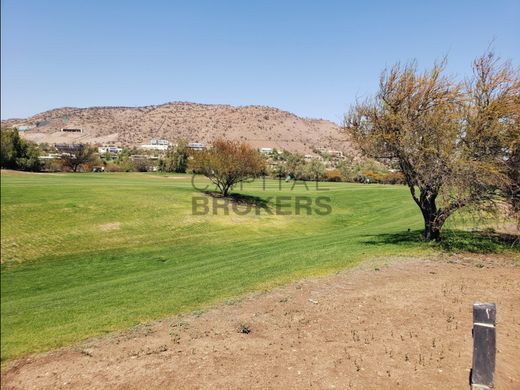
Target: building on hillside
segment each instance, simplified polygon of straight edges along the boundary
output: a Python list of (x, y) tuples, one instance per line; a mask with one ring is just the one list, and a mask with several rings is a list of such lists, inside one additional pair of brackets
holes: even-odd
[(130, 159), (133, 161), (139, 161), (154, 160), (158, 160), (159, 158), (158, 156), (150, 155), (151, 156), (145, 155), (130, 155)]
[(168, 140), (158, 139), (152, 139), (150, 142), (151, 145), (164, 145), (169, 146), (170, 142)]
[(25, 125), (21, 125), (16, 127), (19, 132), (24, 132), (29, 130), (33, 128), (35, 126)]
[(55, 153), (48, 153), (50, 154), (39, 156), (39, 158), (40, 160), (47, 161), (58, 159), (60, 158), (59, 154)]
[(61, 130), (62, 132), (73, 133), (81, 133), (84, 131), (80, 128), (62, 128)]
[(112, 145), (103, 145), (105, 146), (98, 147), (98, 153), (103, 154), (109, 153), (114, 154), (118, 154), (122, 152), (122, 149), (123, 148)]
[(306, 154), (304, 157), (305, 161), (310, 161), (315, 160), (322, 161), (323, 159), (323, 157), (322, 156), (310, 154)]
[(188, 146), (189, 149), (197, 151), (201, 151), (205, 149), (206, 148), (204, 144), (203, 143), (193, 142), (191, 143), (189, 143)]
[(62, 143), (64, 144), (56, 144), (54, 145), (57, 152), (57, 153), (62, 154), (72, 154), (76, 153), (83, 144), (68, 144)]
[(163, 151), (167, 150), (171, 143), (167, 140), (157, 139), (152, 139), (149, 144), (147, 144), (141, 145), (141, 148), (147, 150), (163, 150)]
[(260, 149), (259, 147), (259, 152), (263, 154), (272, 154), (273, 152), (273, 148), (267, 147), (261, 147)]

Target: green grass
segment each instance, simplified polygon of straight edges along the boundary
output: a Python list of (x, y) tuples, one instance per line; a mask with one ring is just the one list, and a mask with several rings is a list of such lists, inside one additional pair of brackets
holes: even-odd
[[(317, 192), (311, 184), (309, 192), (300, 184), (291, 190), (291, 184), (268, 181), (264, 190), (260, 181), (246, 185), (241, 193), (267, 199), (273, 196), (329, 196), (332, 200), (332, 213), (328, 215), (254, 215), (191, 215), (191, 196), (200, 196), (192, 187), (189, 176), (168, 176), (152, 174), (46, 174), (2, 173), (2, 248), (1, 321), (2, 361), (69, 344), (79, 340), (169, 315), (198, 309), (230, 297), (280, 284), (300, 277), (325, 274), (351, 266), (368, 257), (417, 254), (434, 250), (432, 246), (422, 244), (415, 239), (421, 226), (421, 218), (405, 187), (395, 186), (322, 183), (330, 190)], [(394, 239), (405, 232), (406, 240)], [(275, 198), (267, 206), (276, 208)]]

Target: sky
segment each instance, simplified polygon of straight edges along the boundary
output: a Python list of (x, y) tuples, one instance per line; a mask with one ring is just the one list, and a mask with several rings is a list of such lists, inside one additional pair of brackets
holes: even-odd
[(289, 111), (301, 116), (328, 119), (339, 123), (350, 105), (376, 93), (380, 71), (394, 63), (415, 60), (421, 68), (447, 55), (449, 73), (461, 78), (470, 76), (472, 60), (483, 53), (491, 44), (497, 55), (520, 66), (520, 0), (383, 1), (227, 0), (142, 1), (94, 0), (1, 0), (1, 118), (26, 117), (56, 107), (133, 106), (160, 104), (171, 101), (240, 105), (266, 105)]

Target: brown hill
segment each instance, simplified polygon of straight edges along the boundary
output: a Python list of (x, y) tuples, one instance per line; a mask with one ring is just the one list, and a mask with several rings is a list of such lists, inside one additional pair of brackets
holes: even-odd
[[(272, 147), (306, 153), (320, 147), (343, 151), (350, 154), (355, 153), (348, 138), (337, 125), (327, 120), (302, 118), (288, 112), (266, 106), (245, 106), (213, 105), (175, 102), (155, 106), (133, 107), (60, 108), (44, 112), (25, 119), (11, 119), (2, 121), (2, 127), (12, 127), (35, 126), (22, 134), (24, 138), (37, 142), (58, 143), (87, 142), (95, 144), (117, 144), (127, 146), (137, 146), (148, 142), (153, 138), (165, 139), (174, 142), (183, 139), (193, 142), (209, 143), (213, 139), (219, 136), (246, 141), (255, 147)], [(82, 128), (82, 133), (63, 133), (62, 128)]]

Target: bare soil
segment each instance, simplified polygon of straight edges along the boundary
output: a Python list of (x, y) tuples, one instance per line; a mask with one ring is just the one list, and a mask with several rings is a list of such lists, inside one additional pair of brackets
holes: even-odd
[(520, 389), (520, 264), (510, 256), (444, 255), (428, 259), (379, 259), (329, 277), (310, 279), (222, 304), (209, 310), (170, 318), (120, 333), (93, 339), (75, 346), (12, 362), (2, 371), (2, 389), (108, 388), (113, 389), (312, 389), (467, 389), (472, 353), (472, 304), (477, 301), (497, 303), (497, 354), (496, 389)]

